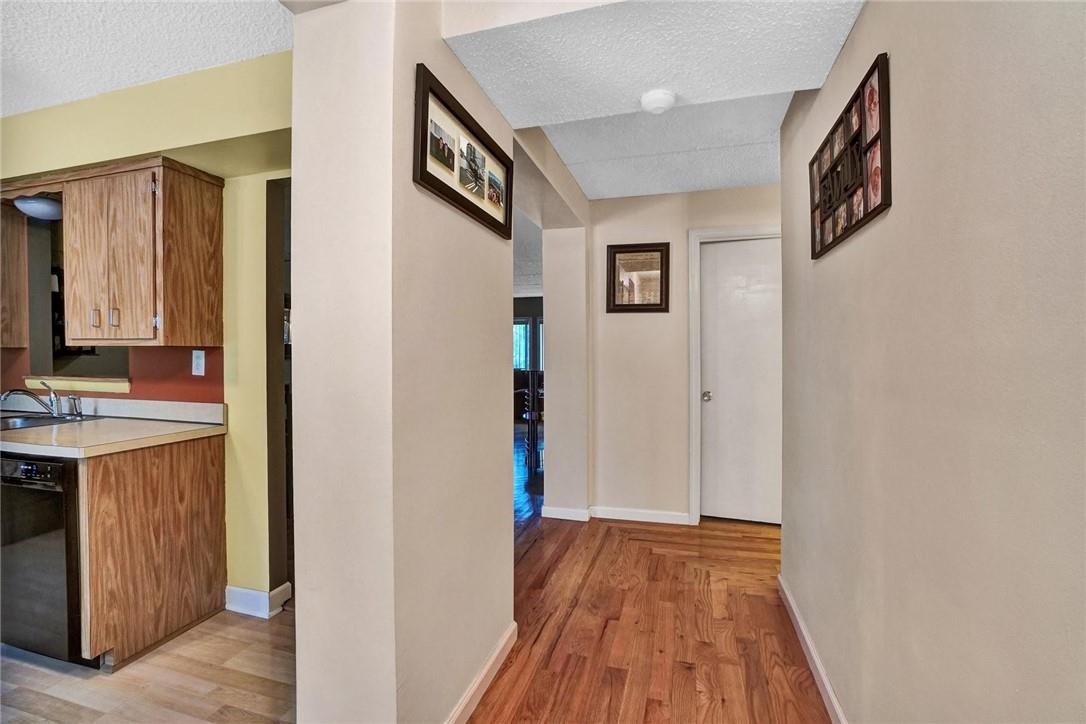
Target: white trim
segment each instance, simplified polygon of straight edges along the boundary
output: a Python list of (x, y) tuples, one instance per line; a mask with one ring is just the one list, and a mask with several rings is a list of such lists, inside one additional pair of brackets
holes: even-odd
[(780, 226), (757, 226), (753, 227), (732, 227), (689, 230), (688, 238), (688, 340), (689, 396), (688, 400), (689, 458), (688, 467), (689, 525), (696, 525), (700, 522), (701, 484), (701, 348), (700, 324), (701, 320), (700, 296), (701, 243), (781, 238)]
[[(109, 398), (81, 397), (82, 410), (85, 414), (112, 417), (161, 420), (222, 425), (227, 423), (226, 405), (222, 403), (207, 403), (149, 400), (126, 398)], [(41, 407), (24, 397), (20, 396), (4, 400), (3, 410), (28, 411), (41, 411)], [(39, 396), (43, 401), (48, 402), (47, 396)], [(66, 400), (63, 405), (68, 409)]]
[(292, 585), (288, 582), (269, 592), (232, 586), (226, 586), (226, 609), (238, 613), (265, 619), (269, 619), (282, 611), (282, 605), (292, 597)]
[(639, 522), (647, 522), (686, 525), (690, 523), (690, 516), (686, 513), (660, 510), (622, 508), (597, 506), (590, 506), (591, 517)]
[(566, 508), (543, 505), (541, 511), (542, 517), (577, 521), (583, 522), (589, 520), (590, 516), (590, 510), (583, 508)]
[(788, 588), (782, 576), (778, 574), (778, 584), (783, 602), (795, 629), (817, 685), (821, 693), (823, 701), (834, 724), (848, 724), (846, 717), (808, 631), (804, 621)]
[(592, 518), (685, 525), (692, 524), (690, 517), (687, 513), (671, 511), (600, 506), (591, 506), (587, 509), (581, 508), (564, 508), (543, 505), (541, 512), (543, 517), (584, 522)]
[(471, 716), (485, 692), (493, 680), (517, 639), (517, 622), (510, 623), (494, 650), (453, 709), (447, 720), (447, 724), (464, 724)]

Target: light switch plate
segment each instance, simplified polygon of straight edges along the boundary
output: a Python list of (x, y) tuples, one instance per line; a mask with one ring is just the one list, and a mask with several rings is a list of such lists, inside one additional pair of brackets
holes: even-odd
[(205, 376), (205, 350), (192, 350), (192, 375), (197, 376)]

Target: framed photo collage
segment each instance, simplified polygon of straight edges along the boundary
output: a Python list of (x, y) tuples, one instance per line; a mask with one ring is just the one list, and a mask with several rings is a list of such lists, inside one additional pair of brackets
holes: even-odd
[(811, 259), (817, 259), (839, 244), (891, 206), (890, 147), (890, 98), (888, 55), (884, 52), (877, 57), (809, 164), (811, 229)]

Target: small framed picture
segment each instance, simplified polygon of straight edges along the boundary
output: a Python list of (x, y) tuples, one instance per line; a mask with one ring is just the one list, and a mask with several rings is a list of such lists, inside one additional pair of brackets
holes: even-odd
[(821, 229), (821, 217), (819, 208), (814, 210), (812, 220), (812, 224), (816, 246), (820, 245), (822, 236)]
[(811, 165), (811, 187), (813, 195), (813, 202), (816, 206), (819, 202), (820, 196), (819, 171), (819, 165), (817, 161)]
[(512, 239), (512, 208), (508, 201), (512, 193), (513, 161), (458, 101), (423, 64), (419, 63), (416, 68), (413, 178), (414, 182), (506, 239)]
[(823, 173), (828, 171), (832, 162), (832, 154), (830, 145), (828, 143), (822, 150), (820, 167), (821, 167)]
[(607, 245), (607, 312), (669, 312), (669, 242), (660, 243)]
[(864, 87), (862, 100), (863, 104), (865, 134), (864, 140), (865, 144), (880, 131), (881, 125), (879, 74), (877, 68), (871, 75)]
[(867, 152), (865, 163), (866, 169), (866, 189), (869, 209), (875, 209), (882, 201), (882, 196), (881, 141), (876, 141)]
[(459, 183), (470, 193), (481, 199), (484, 195), (486, 172), (486, 158), (470, 140), (462, 137), (460, 143)]
[(832, 242), (834, 238), (832, 218), (827, 218), (823, 221), (822, 234), (823, 246), (827, 245)]
[(844, 232), (847, 225), (847, 212), (848, 208), (847, 204), (841, 204), (834, 213), (834, 236), (840, 236)]
[(488, 171), (487, 192), (487, 200), (501, 209), (505, 203), (504, 191), (504, 187), (501, 181), (493, 171)]
[(456, 160), (457, 148), (456, 141), (452, 135), (438, 124), (436, 120), (431, 119), (429, 140), (430, 150), (430, 155), (434, 158), (450, 172), (454, 171)]
[(853, 194), (851, 198), (851, 209), (850, 224), (855, 223), (863, 217), (864, 208), (863, 201), (863, 190), (858, 188)]
[(843, 123), (838, 125), (833, 135), (833, 154), (836, 158), (845, 147), (845, 124)]
[(860, 129), (861, 119), (861, 102), (858, 101), (852, 105), (849, 113), (850, 121), (850, 128), (852, 132), (854, 132)]

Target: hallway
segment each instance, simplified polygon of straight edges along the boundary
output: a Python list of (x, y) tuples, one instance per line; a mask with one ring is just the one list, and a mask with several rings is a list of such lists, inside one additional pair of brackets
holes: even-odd
[(780, 530), (776, 526), (706, 519), (696, 528), (592, 519), (585, 523), (535, 517), (519, 530), (515, 544), (514, 593), (518, 640), (472, 717), (472, 722), (523, 721), (638, 721), (817, 722), (829, 721), (799, 642), (778, 593)]

